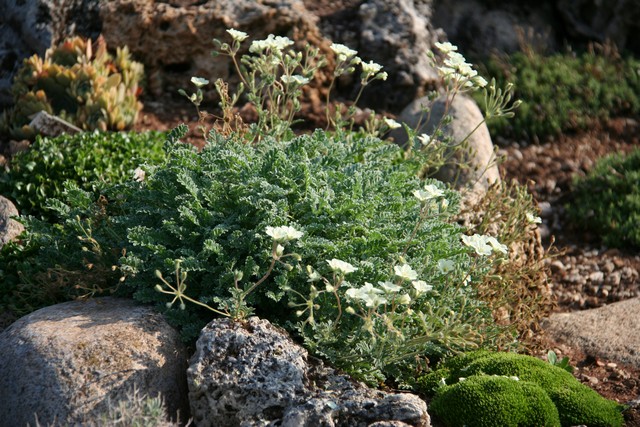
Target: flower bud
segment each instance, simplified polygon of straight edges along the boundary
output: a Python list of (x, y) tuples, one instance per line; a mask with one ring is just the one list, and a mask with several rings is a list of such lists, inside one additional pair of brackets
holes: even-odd
[(166, 308), (170, 308), (172, 307), (172, 303), (171, 302), (167, 302), (166, 304)]
[(356, 313), (353, 307), (349, 306), (347, 308), (346, 306), (345, 312), (349, 314), (353, 314), (352, 315)]
[(163, 291), (163, 289), (160, 285), (156, 285), (154, 288), (156, 291), (161, 292)]
[(160, 279), (162, 279), (162, 274), (159, 270), (155, 270), (155, 276)]

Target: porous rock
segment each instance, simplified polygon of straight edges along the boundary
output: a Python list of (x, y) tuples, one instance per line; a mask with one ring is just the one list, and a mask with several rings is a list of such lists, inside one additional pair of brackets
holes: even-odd
[(144, 64), (151, 91), (156, 95), (163, 93), (175, 93), (179, 88), (189, 89), (189, 76), (203, 77), (213, 81), (220, 78), (233, 84), (238, 77), (232, 77), (233, 67), (230, 59), (225, 56), (211, 57), (214, 49), (213, 38), (229, 43), (232, 39), (225, 30), (232, 28), (248, 33), (251, 38), (244, 42), (240, 54), (247, 51), (251, 39), (264, 39), (270, 34), (287, 36), (298, 43), (298, 47), (328, 45), (321, 36), (316, 24), (317, 18), (309, 13), (301, 0), (263, 1), (257, 2), (252, 0), (190, 1), (165, 2), (145, 0), (103, 0), (100, 7), (102, 22), (102, 32), (109, 46), (128, 45), (134, 57)]
[(411, 101), (423, 95), (427, 87), (435, 85), (438, 79), (437, 72), (430, 64), (427, 54), (441, 35), (434, 30), (430, 23), (431, 1), (395, 0), (367, 0), (359, 6), (358, 15), (359, 25), (357, 31), (359, 44), (352, 47), (357, 49), (361, 58), (365, 61), (371, 60), (384, 66), (384, 70), (388, 73), (388, 78), (385, 82), (377, 81), (364, 90), (362, 97), (363, 104), (373, 108), (394, 111), (400, 111)]
[(24, 231), (24, 226), (19, 222), (12, 217), (17, 217), (19, 213), (14, 204), (9, 200), (3, 196), (0, 195), (0, 248), (18, 236)]
[[(424, 133), (432, 135), (444, 117), (448, 115), (452, 120), (442, 128), (444, 136), (449, 139), (448, 144), (453, 145), (458, 145), (465, 141), (462, 149), (453, 151), (452, 159), (435, 173), (434, 178), (454, 185), (458, 190), (464, 190), (471, 201), (484, 194), (490, 185), (500, 181), (500, 177), (493, 145), (487, 126), (483, 121), (483, 115), (476, 103), (470, 98), (461, 94), (457, 94), (452, 102), (443, 96), (433, 101), (426, 97), (421, 98), (408, 105), (399, 116), (400, 121), (406, 123), (409, 127), (417, 130), (418, 134)], [(397, 130), (392, 135), (397, 143), (404, 144), (407, 138), (405, 130)], [(424, 114), (424, 108), (430, 108), (429, 114)], [(438, 140), (432, 143), (443, 143)]]
[(276, 425), (286, 427), (313, 426), (366, 426), (378, 422), (388, 425), (430, 426), (430, 421), (425, 402), (410, 393), (392, 394), (367, 388), (336, 372), (308, 354), (306, 350), (292, 341), (287, 333), (264, 320), (253, 317), (244, 322), (236, 322), (226, 319), (214, 320), (202, 330), (187, 372), (191, 413), (197, 426), (261, 426)]
[(148, 307), (139, 306), (130, 300), (107, 297), (83, 301), (68, 302), (40, 309), (16, 321), (0, 334), (0, 426), (12, 427), (36, 424), (35, 413), (41, 426), (55, 422), (81, 425), (99, 414), (106, 412), (109, 401), (113, 404), (126, 399), (134, 388), (151, 396), (161, 393), (172, 416), (179, 410), (183, 421), (188, 413), (186, 377), (187, 355), (178, 333), (166, 323), (162, 316)]

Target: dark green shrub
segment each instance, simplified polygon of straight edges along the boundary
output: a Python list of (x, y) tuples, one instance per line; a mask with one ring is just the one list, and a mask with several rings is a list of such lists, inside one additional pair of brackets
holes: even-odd
[(618, 154), (611, 155), (598, 161), (592, 171), (588, 173), (586, 177), (574, 179), (571, 200), (566, 206), (570, 220), (577, 228), (594, 232), (600, 237), (605, 244), (614, 247), (629, 247), (640, 248), (640, 149), (636, 149), (628, 155)]
[(615, 402), (605, 399), (593, 390), (582, 384), (565, 370), (533, 357), (511, 353), (476, 352), (452, 358), (445, 362), (435, 370), (417, 379), (417, 388), (427, 395), (438, 394), (442, 379), (449, 386), (458, 382), (461, 377), (469, 379), (481, 375), (493, 375), (515, 377), (522, 381), (534, 383), (546, 392), (557, 408), (562, 426), (586, 425), (591, 427), (600, 426), (622, 426), (623, 420), (621, 411), (623, 407)]
[(60, 198), (63, 188), (63, 183), (68, 180), (76, 182), (80, 188), (90, 191), (97, 191), (98, 187), (107, 183), (118, 183), (133, 179), (134, 170), (142, 163), (158, 163), (165, 157), (162, 146), (167, 134), (159, 132), (131, 133), (111, 133), (91, 132), (71, 136), (65, 135), (54, 138), (44, 138), (38, 137), (29, 150), (20, 153), (13, 157), (9, 169), (0, 176), (0, 193), (14, 201), (22, 215), (34, 215), (51, 220), (52, 212), (45, 210), (45, 201), (50, 198)]
[(514, 99), (520, 99), (522, 103), (511, 120), (500, 119), (488, 122), (492, 136), (496, 135), (541, 140), (564, 132), (583, 129), (599, 121), (612, 117), (628, 114), (637, 114), (640, 110), (640, 77), (638, 73), (640, 62), (634, 58), (621, 58), (612, 48), (607, 49), (592, 49), (587, 52), (577, 54), (572, 52), (561, 54), (545, 55), (529, 51), (527, 53), (519, 52), (507, 57), (495, 57), (487, 62), (486, 66), (488, 75), (495, 76), (500, 87), (509, 81), (515, 85)]
[(463, 381), (440, 389), (430, 405), (430, 410), (449, 427), (492, 427), (497, 426), (516, 427), (561, 426), (558, 411), (549, 397), (541, 387), (531, 382), (525, 381), (520, 381), (506, 377), (498, 376), (478, 375), (467, 378)]

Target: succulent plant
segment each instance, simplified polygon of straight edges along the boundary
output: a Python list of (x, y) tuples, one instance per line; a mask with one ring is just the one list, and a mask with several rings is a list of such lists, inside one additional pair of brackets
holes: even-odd
[(0, 131), (8, 132), (12, 137), (22, 139), (34, 139), (35, 131), (29, 127), (30, 116), (42, 110), (59, 116), (85, 130), (123, 130), (133, 126), (143, 105), (137, 100), (140, 90), (138, 84), (143, 76), (143, 65), (132, 60), (127, 47), (117, 48), (115, 57), (107, 52), (106, 42), (100, 36), (94, 43), (79, 36), (68, 39), (58, 46), (47, 51), (44, 58), (35, 55), (26, 59), (14, 79), (12, 90), (15, 107), (6, 111), (0, 119)]

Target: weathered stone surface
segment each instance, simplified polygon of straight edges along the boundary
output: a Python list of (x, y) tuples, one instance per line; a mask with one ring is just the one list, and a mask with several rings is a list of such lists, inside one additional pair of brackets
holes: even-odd
[[(434, 176), (441, 181), (453, 184), (455, 188), (462, 190), (470, 190), (469, 195), (474, 197), (485, 193), (487, 188), (493, 183), (500, 181), (500, 175), (495, 159), (494, 147), (487, 126), (483, 122), (483, 116), (477, 104), (469, 97), (457, 94), (450, 106), (443, 96), (432, 102), (427, 98), (421, 98), (408, 105), (400, 115), (399, 120), (405, 123), (410, 127), (415, 129), (420, 123), (424, 123), (418, 130), (418, 134), (425, 133), (432, 135), (444, 116), (449, 114), (453, 120), (442, 128), (445, 137), (451, 138), (450, 144), (459, 144), (466, 140), (467, 149), (457, 150), (452, 162), (442, 167)], [(407, 138), (404, 130), (399, 130), (392, 135), (397, 143), (404, 144)], [(425, 106), (431, 109), (427, 121), (422, 110)], [(469, 166), (461, 169), (458, 164)]]
[(614, 303), (595, 309), (566, 313), (553, 314), (543, 323), (543, 327), (551, 338), (572, 347), (581, 349), (585, 354), (631, 366), (635, 368), (640, 368), (640, 322), (638, 322), (638, 314), (640, 310), (640, 298), (634, 298), (625, 301)]
[(111, 298), (98, 298), (87, 301), (75, 301), (44, 308), (18, 320), (0, 334), (0, 426), (14, 426), (35, 425), (35, 413), (41, 425), (49, 425), (55, 420), (60, 423), (81, 423), (106, 410), (107, 399), (114, 403), (125, 399), (134, 387), (150, 396), (162, 393), (171, 414), (179, 410), (183, 420), (188, 412), (186, 377), (187, 355), (177, 332), (166, 323), (162, 316), (148, 307), (137, 306), (130, 300)]
[(82, 132), (82, 130), (74, 125), (56, 116), (50, 114), (45, 111), (41, 111), (33, 116), (29, 125), (37, 134), (44, 136), (55, 137), (64, 134), (68, 134), (73, 135)]
[(266, 1), (241, 0), (207, 1), (186, 0), (180, 1), (129, 0), (0, 0), (0, 10), (9, 12), (0, 15), (0, 108), (12, 102), (9, 90), (12, 78), (22, 59), (36, 53), (43, 56), (46, 49), (75, 34), (94, 37), (102, 33), (110, 48), (128, 45), (135, 60), (144, 64), (150, 90), (153, 94), (176, 93), (179, 88), (188, 88), (190, 76), (199, 76), (214, 80), (218, 78), (228, 79), (232, 68), (228, 57), (212, 58), (213, 38), (230, 41), (226, 29), (233, 27), (246, 32), (254, 39), (263, 39), (270, 33), (289, 36), (301, 47), (309, 44), (327, 49), (329, 44), (321, 35), (316, 25), (317, 18), (306, 10), (301, 0)]
[(640, 28), (640, 2), (633, 0), (612, 0), (605, 2), (598, 0), (558, 0), (557, 7), (564, 20), (568, 33), (579, 39), (596, 41), (601, 43), (608, 40), (614, 42), (620, 50), (627, 48), (636, 52), (640, 51), (640, 42), (637, 35)]
[(24, 226), (13, 218), (19, 215), (18, 211), (15, 206), (11, 201), (0, 195), (0, 248), (24, 231)]
[[(230, 59), (224, 56), (213, 58), (211, 54), (214, 48), (213, 38), (229, 42), (232, 38), (225, 32), (229, 27), (249, 33), (251, 39), (264, 39), (271, 33), (288, 37), (297, 42), (300, 48), (308, 44), (318, 46), (324, 42), (316, 25), (317, 19), (306, 10), (301, 0), (266, 1), (241, 0), (164, 2), (145, 0), (112, 0), (101, 2), (102, 32), (109, 46), (128, 45), (134, 57), (144, 64), (151, 91), (156, 95), (166, 92), (175, 93), (180, 88), (188, 88), (190, 76), (200, 76), (213, 81), (220, 77), (228, 81), (233, 68)], [(243, 44), (248, 49), (250, 39)]]
[[(276, 425), (285, 427), (314, 426), (365, 426), (378, 422), (397, 422), (415, 426), (429, 426), (430, 422), (425, 402), (411, 394), (391, 394), (367, 388), (328, 368), (320, 361), (309, 356), (306, 350), (293, 342), (285, 332), (273, 326), (269, 322), (254, 317), (242, 324), (225, 319), (212, 321), (202, 332), (188, 370), (189, 398), (194, 422), (199, 426), (257, 426)], [(400, 426), (404, 424), (381, 424)]]
[(553, 52), (559, 46), (557, 40), (562, 38), (558, 33), (562, 34), (562, 21), (552, 2), (545, 0), (534, 2), (511, 2), (507, 1), (489, 2), (478, 0), (436, 0), (433, 9), (433, 26), (442, 28), (452, 42), (459, 45), (463, 54), (471, 56), (487, 56), (494, 52), (505, 52), (510, 53), (520, 50), (523, 41)]
[(400, 111), (411, 101), (423, 95), (426, 87), (434, 85), (437, 80), (437, 72), (430, 64), (426, 54), (442, 34), (438, 34), (430, 24), (431, 0), (416, 1), (410, 0), (367, 0), (361, 4), (354, 17), (354, 22), (349, 31), (332, 31), (329, 27), (327, 36), (337, 42), (343, 43), (358, 51), (361, 58), (367, 62), (371, 60), (382, 65), (389, 76), (386, 82), (377, 81), (367, 87), (363, 93), (361, 105), (366, 105), (373, 108), (394, 111)]

